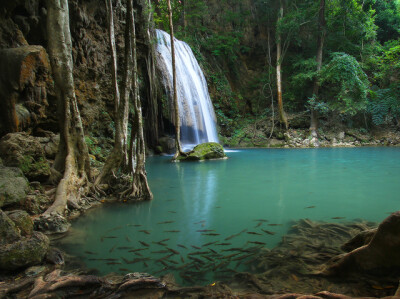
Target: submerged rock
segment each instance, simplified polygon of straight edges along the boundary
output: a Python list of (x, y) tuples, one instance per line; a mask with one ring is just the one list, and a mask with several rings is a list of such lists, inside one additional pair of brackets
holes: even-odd
[(5, 167), (0, 165), (0, 207), (5, 206), (22, 203), (26, 199), (27, 193), (29, 190), (29, 185), (27, 180), (20, 169), (13, 167)]
[(50, 241), (47, 236), (39, 232), (34, 232), (31, 238), (23, 237), (18, 241), (8, 244), (0, 246), (0, 269), (12, 271), (24, 267), (31, 266), (37, 264), (41, 262), (45, 256), (48, 250)]
[(50, 215), (42, 215), (39, 217), (35, 218), (34, 222), (34, 226), (36, 230), (41, 231), (47, 234), (58, 233), (63, 233), (67, 232), (71, 224), (67, 221), (67, 219), (62, 216), (55, 213), (56, 214)]
[(224, 151), (223, 147), (219, 144), (214, 142), (211, 142), (207, 143), (203, 143), (196, 146), (192, 151), (188, 152), (186, 156), (179, 156), (176, 161), (197, 161), (213, 159), (223, 159), (227, 158)]

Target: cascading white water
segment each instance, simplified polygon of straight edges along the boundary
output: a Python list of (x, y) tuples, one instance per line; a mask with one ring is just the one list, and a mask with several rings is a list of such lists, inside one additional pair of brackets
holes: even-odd
[[(177, 94), (179, 105), (179, 111), (181, 123), (181, 141), (183, 150), (191, 150), (195, 145), (206, 142), (219, 142), (216, 127), (216, 118), (208, 91), (207, 83), (203, 73), (189, 45), (184, 42), (174, 39), (177, 80)], [(172, 82), (172, 63), (170, 35), (162, 30), (156, 30), (158, 42), (157, 45), (158, 59), (158, 64), (164, 64), (158, 68), (166, 70), (163, 75), (168, 77), (163, 80), (166, 88), (171, 90)]]

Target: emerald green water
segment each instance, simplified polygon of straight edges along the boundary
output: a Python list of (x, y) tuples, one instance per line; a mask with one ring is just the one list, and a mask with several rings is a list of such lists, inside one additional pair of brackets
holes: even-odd
[[(81, 258), (88, 267), (97, 269), (102, 274), (113, 272), (145, 272), (160, 275), (173, 272), (177, 280), (183, 283), (206, 283), (225, 276), (234, 269), (251, 271), (251, 264), (255, 251), (263, 247), (271, 248), (277, 245), (290, 226), (291, 221), (306, 218), (330, 222), (363, 219), (371, 221), (382, 221), (391, 212), (398, 210), (400, 205), (400, 148), (372, 148), (299, 149), (251, 149), (228, 152), (229, 160), (192, 163), (170, 163), (170, 157), (149, 157), (147, 165), (149, 182), (154, 195), (154, 201), (135, 204), (106, 204), (89, 212), (74, 222), (71, 234), (61, 241), (61, 245), (67, 252)], [(247, 250), (234, 257), (228, 255), (238, 253), (236, 248)], [(196, 255), (187, 255), (198, 251), (207, 253)], [(159, 244), (153, 242), (169, 239)], [(218, 242), (210, 245), (202, 246), (211, 242)], [(204, 233), (198, 230), (211, 230)]]

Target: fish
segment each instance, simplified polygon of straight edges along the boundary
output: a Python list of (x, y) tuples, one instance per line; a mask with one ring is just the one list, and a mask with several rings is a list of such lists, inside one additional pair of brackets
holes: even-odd
[(151, 243), (157, 244), (163, 246), (167, 246), (167, 244), (163, 243), (160, 241), (158, 242), (153, 242)]
[(108, 262), (105, 264), (110, 265), (117, 265), (122, 263), (119, 262)]
[(330, 219), (345, 219), (347, 217), (333, 217)]
[(147, 269), (148, 265), (145, 261), (144, 262), (143, 260), (143, 264)]
[(229, 236), (223, 240), (227, 241), (230, 240), (235, 237), (240, 235), (238, 234), (234, 234), (230, 236)]
[(268, 226), (282, 226), (282, 224), (268, 224)]
[(145, 230), (139, 230), (139, 232), (142, 232), (149, 235), (151, 233), (149, 231)]
[(177, 244), (177, 246), (182, 248), (187, 249), (187, 247), (181, 244)]
[(168, 250), (175, 254), (180, 254), (178, 251), (171, 248), (167, 247)]
[(188, 256), (188, 258), (202, 264), (205, 264), (205, 262), (198, 258), (192, 256)]
[(206, 222), (205, 220), (202, 220), (200, 221), (193, 224), (198, 224)]
[(205, 247), (216, 243), (219, 241), (213, 241), (215, 242), (210, 242), (202, 245), (202, 247)]
[(248, 241), (248, 243), (260, 245), (266, 245), (266, 243), (257, 241)]
[(174, 211), (167, 211), (170, 213), (174, 213), (174, 214), (178, 212)]
[(198, 230), (195, 232), (213, 232), (216, 230), (203, 229), (205, 230)]
[(196, 249), (200, 249), (199, 250), (202, 248), (194, 245), (192, 245), (190, 246)]
[(263, 222), (269, 222), (269, 220), (265, 219), (255, 219), (252, 221)]
[(309, 206), (307, 207), (303, 208), (305, 209), (312, 209), (316, 207), (317, 206)]
[(221, 251), (227, 252), (225, 251), (244, 251), (244, 249), (240, 248), (228, 248), (230, 249), (225, 249)]
[(158, 224), (168, 224), (176, 222), (174, 221), (166, 221), (157, 223)]
[(171, 260), (167, 259), (166, 261), (173, 264), (177, 264), (175, 265), (179, 264), (179, 263), (173, 260)]
[(218, 236), (221, 234), (215, 233), (202, 233), (202, 235), (213, 236)]
[(118, 237), (114, 236), (104, 236), (101, 238), (106, 239), (114, 239)]
[(167, 266), (162, 269), (158, 271), (153, 273), (155, 275), (167, 270), (169, 268)]
[(170, 251), (168, 250), (161, 250), (159, 251), (154, 251), (150, 253), (156, 254), (160, 254), (167, 253)]
[(185, 261), (183, 257), (181, 255), (181, 262), (184, 263)]
[(134, 255), (138, 256), (142, 256), (142, 254), (138, 252), (135, 252)]
[(202, 257), (212, 262), (216, 261), (215, 260), (209, 257), (210, 256), (202, 255)]
[(216, 254), (218, 253), (214, 250), (210, 248), (208, 248), (210, 251)]
[(195, 252), (192, 252), (187, 255), (200, 255), (207, 254), (210, 252), (206, 251), (199, 251)]
[(159, 262), (165, 266), (166, 267), (168, 267), (168, 264), (162, 260), (157, 261)]
[(149, 248), (137, 248), (139, 249), (134, 249), (127, 251), (130, 252), (135, 252), (145, 250)]
[(118, 250), (125, 250), (132, 249), (132, 247), (117, 247)]
[(90, 251), (84, 251), (84, 253), (92, 255), (96, 255), (97, 253)]
[(130, 270), (125, 268), (119, 268), (120, 271), (126, 272), (130, 272)]
[(117, 245), (114, 245), (109, 251), (109, 253), (113, 252)]
[(227, 256), (224, 257), (224, 259), (229, 259), (236, 256), (240, 254), (241, 253), (234, 253), (232, 254), (231, 254)]
[(262, 225), (264, 222), (260, 222), (254, 227), (256, 228)]
[(222, 246), (229, 246), (233, 244), (230, 243), (220, 243), (215, 245)]
[(131, 239), (127, 236), (125, 236), (126, 241), (131, 242)]
[(143, 225), (137, 224), (127, 224), (127, 226), (140, 227)]
[(176, 233), (180, 232), (180, 230), (167, 230), (165, 231), (164, 232)]
[(144, 246), (149, 247), (150, 245), (142, 241), (139, 241), (139, 243), (140, 243)]
[(261, 229), (262, 231), (270, 235), (274, 235), (277, 233), (272, 231)]
[(254, 232), (247, 232), (247, 234), (258, 235), (262, 235), (260, 233)]
[(170, 238), (165, 238), (167, 239), (164, 239), (158, 242), (165, 242), (170, 240)]
[(117, 230), (122, 229), (122, 226), (119, 226), (115, 227), (107, 231), (108, 232), (114, 231)]

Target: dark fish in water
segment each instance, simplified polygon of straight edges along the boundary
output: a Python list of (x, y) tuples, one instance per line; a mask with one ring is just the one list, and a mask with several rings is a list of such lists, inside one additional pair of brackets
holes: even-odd
[(198, 230), (195, 232), (213, 232), (216, 230), (203, 229), (205, 230)]
[(115, 236), (105, 236), (101, 238), (105, 239), (114, 239), (118, 237)]
[(140, 242), (143, 246), (150, 247), (150, 245), (142, 241), (139, 241), (139, 244)]
[(216, 254), (218, 253), (214, 250), (210, 248), (208, 248), (210, 251)]
[(210, 242), (203, 245), (201, 246), (204, 247), (217, 243), (219, 241), (213, 241), (215, 242)]
[(254, 232), (247, 232), (247, 234), (258, 235), (262, 235), (260, 233)]
[(163, 243), (161, 242), (163, 241), (158, 241), (160, 242), (153, 242), (151, 243), (157, 244), (163, 246), (167, 246), (167, 244)]
[(142, 232), (149, 235), (151, 233), (149, 231), (145, 230), (139, 230), (139, 232)]
[(177, 246), (182, 248), (187, 249), (187, 247), (181, 244), (177, 244)]
[(168, 267), (168, 264), (162, 260), (157, 261), (159, 262), (165, 266), (166, 267)]
[(131, 239), (127, 236), (125, 236), (126, 241), (131, 242)]
[(185, 263), (185, 261), (183, 257), (181, 255), (181, 262), (184, 263)]
[(168, 268), (169, 267), (164, 267), (164, 268), (158, 271), (153, 273), (155, 275), (167, 270)]
[(260, 245), (266, 245), (266, 243), (257, 241), (248, 241), (248, 243)]
[(180, 232), (180, 230), (167, 230), (165, 231), (164, 232), (176, 233)]
[(170, 251), (168, 250), (162, 250), (160, 251), (156, 251), (150, 252), (154, 254), (160, 254), (167, 253)]
[(130, 272), (130, 270), (125, 268), (119, 268), (120, 271), (126, 272)]
[(169, 248), (167, 247), (168, 250), (175, 254), (179, 254), (179, 252), (171, 248)]
[(138, 252), (134, 252), (134, 255), (138, 256), (142, 256), (142, 254)]
[(215, 245), (222, 246), (229, 246), (233, 244), (230, 243), (220, 243)]
[(202, 264), (204, 264), (206, 263), (202, 260), (198, 258), (192, 256), (188, 256), (188, 258)]
[(105, 264), (110, 265), (118, 265), (122, 263), (118, 262), (108, 262)]
[(203, 220), (195, 223), (194, 224), (206, 223), (205, 222), (207, 221)]
[(162, 257), (161, 258), (156, 260), (156, 261), (160, 261), (168, 259), (174, 255), (175, 254), (169, 254), (169, 255)]
[(216, 261), (215, 260), (208, 256), (204, 255), (202, 255), (202, 257), (212, 262)]
[(260, 222), (254, 227), (256, 228), (262, 225), (264, 222)]
[(139, 227), (143, 225), (137, 224), (127, 224), (127, 226)]
[(167, 239), (164, 239), (158, 242), (165, 242), (170, 240), (170, 238), (165, 238)]
[(96, 255), (97, 253), (90, 251), (84, 251), (84, 253), (92, 255)]
[(234, 234), (224, 239), (225, 240), (227, 241), (232, 239), (233, 238), (237, 236), (239, 236), (239, 234)]
[(199, 251), (195, 252), (192, 252), (187, 255), (198, 255), (207, 254), (210, 252), (206, 251)]
[(266, 230), (262, 229), (261, 228), (262, 231), (270, 235), (274, 235), (277, 233), (275, 232)]
[(199, 250), (200, 249), (202, 248), (194, 245), (191, 245), (191, 247), (192, 247)]
[(227, 252), (232, 251), (242, 251), (245, 249), (239, 248), (228, 248), (230, 249), (225, 249), (221, 251)]
[(265, 219), (254, 219), (254, 221), (261, 222), (269, 222), (269, 220)]
[(117, 247), (118, 250), (125, 250), (132, 249), (132, 247)]
[(332, 219), (345, 219), (347, 217), (332, 217)]
[(221, 234), (215, 233), (202, 233), (202, 235), (213, 236), (218, 236)]
[(317, 206), (309, 206), (307, 207), (303, 208), (305, 209), (312, 209), (316, 207)]
[(130, 252), (135, 252), (145, 250), (149, 248), (137, 248), (139, 249), (134, 249), (127, 251)]
[(282, 226), (282, 224), (268, 224), (268, 226)]
[(114, 245), (109, 251), (109, 253), (113, 252), (117, 245)]
[(174, 264), (177, 264), (175, 265), (179, 264), (179, 263), (173, 260), (166, 259), (167, 262)]
[(122, 229), (122, 226), (118, 226), (116, 227), (111, 229), (106, 232), (109, 232), (117, 230)]
[(234, 253), (232, 254), (231, 254), (227, 256), (224, 257), (224, 259), (229, 259), (236, 256), (240, 254), (241, 253)]
[(175, 211), (167, 211), (170, 213), (178, 213)]
[(147, 269), (148, 265), (144, 260), (143, 264), (145, 268), (146, 267)]
[(166, 221), (157, 223), (158, 224), (168, 224), (176, 222), (174, 221)]

